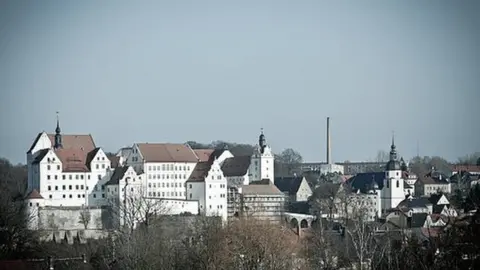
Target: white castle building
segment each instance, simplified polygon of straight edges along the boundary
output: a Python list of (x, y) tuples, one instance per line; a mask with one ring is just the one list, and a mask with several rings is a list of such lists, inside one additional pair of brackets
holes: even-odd
[[(274, 155), (266, 142), (263, 130), (252, 156), (235, 156), (226, 149), (193, 149), (187, 144), (159, 143), (134, 143), (131, 147), (123, 148), (113, 157), (108, 157), (102, 149), (96, 146), (91, 135), (62, 135), (58, 119), (55, 134), (39, 133), (27, 153), (28, 185), (29, 196), (27, 202), (35, 213), (47, 208), (76, 208), (80, 209), (116, 206), (119, 211), (117, 216), (119, 224), (127, 222), (140, 222), (143, 214), (139, 212), (133, 217), (128, 217), (128, 209), (134, 207), (134, 203), (144, 203), (140, 208), (160, 214), (175, 215), (185, 213), (219, 216), (226, 220), (228, 215), (227, 186), (235, 186), (240, 187), (248, 185), (253, 181), (268, 180), (273, 186), (274, 174)], [(36, 227), (46, 222), (38, 221)]]

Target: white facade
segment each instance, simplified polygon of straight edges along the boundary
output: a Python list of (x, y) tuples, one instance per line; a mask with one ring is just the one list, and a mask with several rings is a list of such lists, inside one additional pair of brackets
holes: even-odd
[(207, 216), (220, 216), (225, 222), (227, 219), (227, 212), (228, 208), (227, 201), (227, 180), (224, 176), (220, 164), (218, 160), (214, 160), (204, 175), (199, 178), (189, 180), (187, 183), (187, 200), (198, 201), (199, 212)]
[[(37, 190), (44, 199), (46, 206), (94, 206), (106, 204), (104, 189), (104, 185), (108, 180), (108, 175), (110, 168), (110, 161), (105, 154), (102, 149), (94, 147), (92, 139), (92, 149), (85, 149), (80, 145), (76, 148), (65, 144), (65, 148), (54, 149), (51, 139), (47, 133), (43, 132), (37, 138), (29, 152), (27, 152), (28, 182), (28, 191)], [(77, 138), (82, 136), (91, 138), (89, 135), (61, 135), (66, 138)]]
[(251, 159), (251, 163), (249, 169), (249, 175), (250, 181), (259, 181), (265, 179), (269, 179), (271, 183), (274, 183), (275, 176), (274, 173), (274, 155), (269, 145), (267, 145), (265, 137), (262, 130), (262, 132), (259, 138), (259, 142), (255, 148)]
[(402, 170), (396, 170), (386, 171), (385, 174), (384, 186), (381, 192), (382, 196), (382, 213), (389, 209), (397, 207), (399, 203), (403, 201), (405, 198), (404, 184), (404, 180), (402, 176)]

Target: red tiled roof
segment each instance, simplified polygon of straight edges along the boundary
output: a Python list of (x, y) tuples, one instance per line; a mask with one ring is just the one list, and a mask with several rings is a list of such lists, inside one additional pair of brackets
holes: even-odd
[(35, 188), (34, 190), (33, 190), (27, 195), (27, 199), (43, 199), (43, 198)]
[(183, 144), (157, 143), (139, 143), (137, 145), (146, 163), (147, 162), (198, 162), (198, 158), (194, 151), (187, 145)]
[(200, 161), (202, 162), (209, 161), (211, 155), (214, 151), (214, 149), (194, 149), (193, 151), (197, 156), (199, 160)]
[(453, 165), (452, 167), (452, 171), (457, 172), (463, 171), (468, 172), (480, 172), (480, 166), (476, 165)]
[[(72, 148), (77, 149), (83, 149), (87, 153), (91, 152), (92, 151), (96, 148), (95, 144), (91, 135), (73, 135), (69, 134), (67, 135), (62, 134), (62, 148), (64, 149), (68, 149)], [(48, 136), (52, 144), (52, 147), (55, 143), (55, 134), (48, 134)]]
[(86, 172), (90, 171), (87, 165), (87, 157), (88, 153), (81, 149), (69, 148), (71, 149), (59, 149), (55, 150), (55, 153), (58, 157), (62, 163), (62, 172)]

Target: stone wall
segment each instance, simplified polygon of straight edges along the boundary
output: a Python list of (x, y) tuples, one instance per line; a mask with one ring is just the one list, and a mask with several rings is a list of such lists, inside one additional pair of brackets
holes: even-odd
[(92, 230), (107, 230), (113, 228), (113, 221), (111, 213), (108, 208), (94, 207), (89, 208), (75, 207), (57, 207), (48, 206), (38, 208), (38, 229), (41, 230), (85, 230), (85, 229)]

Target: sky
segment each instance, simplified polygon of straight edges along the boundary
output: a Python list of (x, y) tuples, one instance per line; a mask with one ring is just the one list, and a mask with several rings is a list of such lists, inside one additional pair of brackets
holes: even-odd
[(58, 110), (64, 134), (92, 134), (97, 145), (110, 152), (137, 142), (164, 142), (181, 143), (191, 140), (207, 143), (216, 140), (255, 144), (262, 127), (274, 153), (291, 147), (300, 152), (306, 162), (324, 161), (326, 149), (326, 116), (331, 118), (332, 161), (372, 161), (379, 150), (388, 151), (393, 131), (399, 154), (408, 159), (416, 155), (439, 155), (451, 160), (480, 150), (479, 106), (480, 88), (480, 1), (248, 1), (0, 1), (0, 155), (14, 162), (26, 162), (26, 152), (39, 132), (54, 132)]

